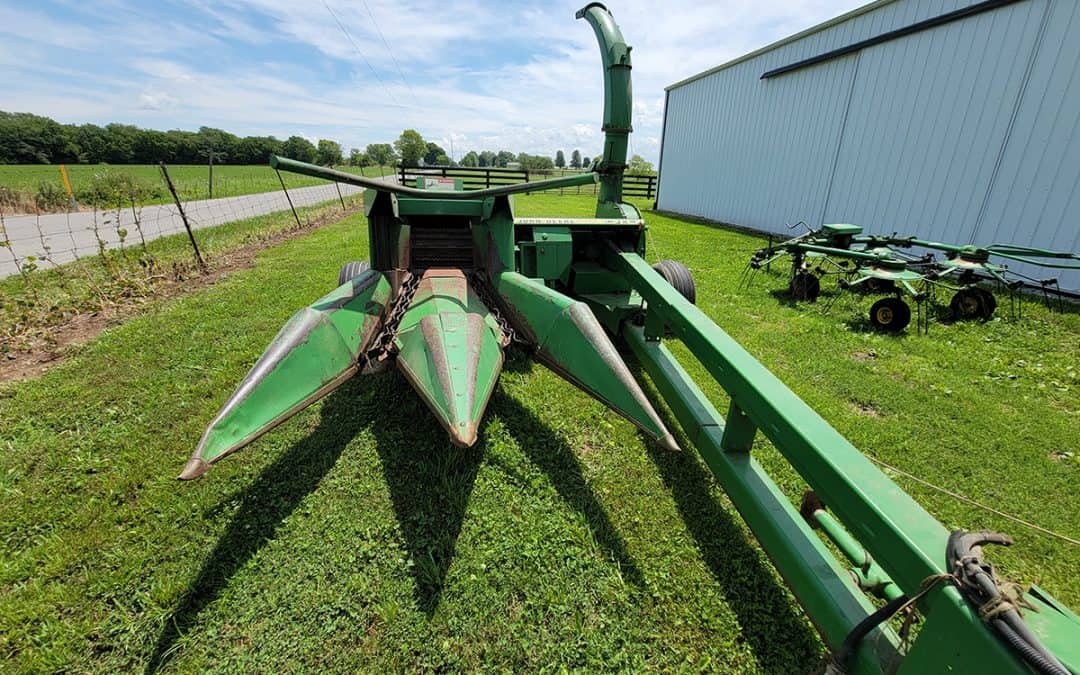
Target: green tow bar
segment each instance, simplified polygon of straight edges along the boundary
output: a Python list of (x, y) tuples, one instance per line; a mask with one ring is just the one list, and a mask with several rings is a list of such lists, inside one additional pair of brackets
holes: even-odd
[[(621, 181), (631, 124), (630, 50), (607, 8), (594, 2), (577, 13), (592, 25), (600, 44), (605, 86), (603, 157), (593, 172), (527, 184), (451, 192), (421, 190), (276, 157), (271, 164), (282, 170), (363, 186), (370, 245), (368, 270), (356, 261), (342, 268), (344, 284), (291, 318), (210, 424), (180, 478), (195, 479), (221, 458), (242, 448), (355, 375), (373, 376), (395, 365), (447, 432), (450, 445), (471, 446), (483, 436), (483, 414), (503, 367), (504, 350), (514, 344), (636, 425), (647, 439), (673, 451), (679, 446), (618, 349), (622, 345), (639, 361), (690, 443), (697, 449), (833, 653), (831, 672), (1080, 673), (1080, 619), (1038, 587), (1010, 596), (983, 556), (982, 544), (1012, 542), (1005, 535), (949, 531), (686, 298), (695, 296), (690, 272), (672, 260), (654, 269), (644, 261), (646, 224), (635, 206), (621, 200)], [(514, 218), (513, 194), (597, 182), (601, 184), (595, 218)], [(811, 489), (800, 512), (752, 455), (758, 433), (771, 442)], [(666, 346), (671, 339), (679, 339), (730, 397), (722, 416)], [(915, 613), (924, 618), (917, 636), (905, 643), (897, 623)], [(839, 560), (821, 534), (842, 553)]]

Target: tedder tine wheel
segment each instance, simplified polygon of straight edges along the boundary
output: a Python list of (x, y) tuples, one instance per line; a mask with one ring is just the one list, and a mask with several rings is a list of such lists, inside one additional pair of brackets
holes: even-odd
[(789, 284), (789, 292), (791, 296), (798, 300), (805, 300), (810, 302), (814, 302), (820, 293), (820, 282), (817, 276), (807, 271), (799, 271), (792, 279)]
[(996, 300), (992, 294), (984, 289), (971, 286), (959, 289), (950, 301), (950, 309), (955, 319), (978, 319), (987, 320), (992, 316), (996, 308)]
[(370, 269), (370, 265), (368, 261), (351, 261), (342, 266), (339, 272), (338, 282), (338, 286), (343, 285), (351, 279)]
[(872, 305), (869, 316), (871, 324), (878, 329), (890, 332), (900, 332), (910, 323), (911, 311), (908, 305), (899, 298), (895, 297), (887, 297), (879, 300)]
[(665, 280), (691, 303), (696, 305), (696, 286), (689, 269), (680, 262), (673, 260), (660, 260), (651, 267), (662, 276)]

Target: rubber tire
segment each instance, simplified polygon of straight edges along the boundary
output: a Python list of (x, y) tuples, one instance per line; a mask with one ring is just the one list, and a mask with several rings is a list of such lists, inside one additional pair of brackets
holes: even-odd
[(692, 304), (696, 304), (696, 287), (692, 276), (688, 268), (680, 262), (673, 260), (660, 260), (651, 267), (685, 298)]
[(872, 305), (869, 314), (871, 324), (877, 329), (894, 333), (900, 332), (910, 323), (911, 313), (909, 306), (897, 297), (887, 297), (879, 300)]
[(991, 292), (975, 287), (965, 287), (956, 292), (949, 304), (953, 317), (958, 320), (975, 319), (986, 320), (990, 318), (996, 309), (996, 300)]
[(801, 271), (789, 281), (789, 292), (791, 296), (797, 300), (803, 300), (811, 302), (815, 302), (820, 292), (820, 281), (817, 276), (809, 272)]
[(343, 285), (353, 278), (370, 269), (370, 265), (368, 261), (351, 261), (342, 266), (339, 272), (338, 282), (338, 286)]
[(979, 288), (980, 293), (983, 295), (984, 303), (984, 313), (983, 320), (989, 320), (993, 315), (997, 307), (997, 302), (993, 293), (985, 289)]

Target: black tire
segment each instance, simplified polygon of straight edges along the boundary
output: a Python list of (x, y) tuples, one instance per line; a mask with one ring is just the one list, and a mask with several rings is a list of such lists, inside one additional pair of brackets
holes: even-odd
[(982, 318), (985, 320), (989, 320), (993, 315), (996, 310), (997, 304), (995, 296), (988, 290), (980, 288), (978, 289), (983, 296), (984, 304), (984, 315)]
[(950, 310), (954, 318), (958, 320), (973, 319), (987, 320), (992, 316), (996, 308), (996, 300), (990, 292), (973, 286), (959, 289), (950, 301)]
[(797, 300), (802, 300), (813, 302), (816, 300), (820, 292), (820, 282), (817, 276), (809, 272), (803, 271), (799, 271), (791, 280), (789, 284), (789, 292), (791, 296)]
[(343, 285), (353, 278), (370, 269), (370, 265), (368, 261), (351, 261), (342, 266), (339, 272), (338, 286)]
[(696, 304), (696, 287), (691, 274), (686, 266), (676, 260), (661, 260), (651, 267), (657, 272), (675, 289), (692, 304)]
[(909, 306), (897, 297), (887, 297), (879, 300), (872, 305), (869, 315), (871, 324), (877, 329), (895, 333), (901, 331), (910, 323), (911, 313)]

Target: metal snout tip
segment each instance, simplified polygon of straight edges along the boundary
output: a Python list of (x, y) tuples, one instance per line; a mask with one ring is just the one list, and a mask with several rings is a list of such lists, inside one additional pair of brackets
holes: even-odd
[(661, 438), (657, 438), (657, 444), (664, 449), (673, 452), (681, 452), (681, 449), (673, 436), (670, 432)]
[(201, 476), (208, 471), (210, 467), (209, 463), (199, 458), (191, 458), (187, 463), (178, 478), (180, 480), (192, 480)]
[(455, 445), (462, 448), (467, 448), (471, 447), (477, 442), (478, 436), (478, 429), (476, 424), (471, 423), (467, 423), (463, 425), (452, 426), (448, 429), (451, 442)]

